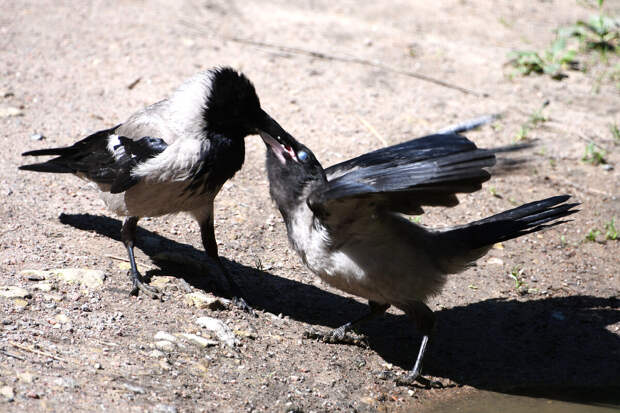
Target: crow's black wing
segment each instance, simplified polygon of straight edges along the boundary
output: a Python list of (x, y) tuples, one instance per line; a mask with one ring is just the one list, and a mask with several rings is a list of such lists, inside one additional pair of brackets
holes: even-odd
[(422, 206), (453, 206), (459, 203), (454, 194), (472, 192), (480, 189), (482, 183), (489, 179), (490, 175), (484, 168), (492, 166), (495, 162), (495, 154), (491, 151), (478, 149), (473, 142), (461, 136), (453, 134), (439, 134), (420, 138), (365, 154), (333, 166), (325, 170), (328, 182), (310, 195), (308, 202), (311, 207), (320, 207), (324, 210), (329, 210), (329, 205), (338, 202), (341, 206), (347, 200), (356, 201), (349, 204), (360, 206), (359, 201), (363, 204), (409, 214), (423, 214)]
[(120, 136), (119, 139), (119, 144), (122, 148), (121, 156), (117, 159), (117, 173), (110, 189), (110, 193), (120, 193), (125, 191), (137, 183), (140, 179), (130, 174), (134, 167), (141, 163), (146, 161), (164, 151), (168, 146), (164, 140), (160, 138), (145, 137), (135, 140)]
[[(144, 137), (134, 140), (122, 136), (116, 137), (115, 132), (119, 125), (115, 127), (97, 132), (77, 142), (70, 147), (54, 148), (30, 151), (22, 154), (24, 156), (34, 156), (55, 155), (58, 156), (45, 162), (20, 166), (19, 169), (41, 172), (64, 173), (72, 173), (81, 175), (97, 183), (110, 184), (112, 193), (123, 192), (135, 184), (138, 180), (131, 176), (131, 171), (136, 165), (153, 157), (165, 150), (167, 146), (164, 140), (158, 138)], [(110, 149), (110, 141), (116, 142), (112, 145), (113, 153)]]

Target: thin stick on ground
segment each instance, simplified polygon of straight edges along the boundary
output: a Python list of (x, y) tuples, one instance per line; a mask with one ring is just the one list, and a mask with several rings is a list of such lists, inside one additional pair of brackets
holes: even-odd
[(499, 114), (491, 114), (482, 116), (463, 122), (456, 124), (443, 128), (435, 133), (440, 134), (463, 133), (472, 130), (484, 125), (492, 122), (498, 119), (502, 116)]
[(29, 352), (46, 357), (52, 358), (52, 359), (66, 363), (70, 363), (67, 360), (63, 359), (52, 354), (47, 352), (34, 349), (27, 346), (22, 345), (12, 341), (9, 341), (9, 344), (21, 350)]
[(425, 81), (444, 87), (460, 91), (460, 92), (480, 97), (488, 97), (487, 93), (480, 93), (467, 88), (456, 85), (448, 82), (415, 72), (395, 68), (376, 62), (356, 57), (334, 55), (321, 52), (294, 47), (278, 45), (264, 42), (241, 38), (232, 36), (234, 37), (226, 37), (227, 40), (238, 43), (251, 45), (264, 48), (273, 49), (291, 54), (304, 55), (324, 60), (352, 63), (375, 67), (380, 69)]
[(21, 361), (25, 361), (25, 359), (17, 355), (11, 353), (4, 350), (0, 350), (0, 353), (5, 355), (5, 356), (14, 358)]
[(354, 115), (356, 119), (357, 119), (375, 136), (384, 146), (388, 146), (387, 142), (382, 136), (370, 123), (360, 116), (356, 115)]
[[(129, 263), (130, 261), (128, 258), (122, 257), (117, 256), (109, 254), (105, 254), (104, 256), (111, 259), (115, 260)], [(154, 268), (146, 264), (139, 262), (136, 259), (136, 265), (145, 269), (150, 270), (154, 269)]]
[[(488, 97), (489, 93), (482, 93), (457, 85), (419, 73), (400, 69), (388, 66), (378, 62), (351, 56), (334, 55), (322, 52), (295, 47), (280, 45), (259, 41), (232, 36), (224, 36), (223, 39), (236, 43), (249, 45), (296, 55), (302, 55), (330, 61), (337, 61), (357, 64), (379, 68), (386, 71), (414, 78), (441, 86), (447, 88), (459, 91), (463, 93), (480, 97)], [(203, 27), (190, 21), (182, 20), (184, 27), (188, 27), (193, 29), (204, 35), (206, 31)], [(212, 35), (210, 32), (206, 34)]]

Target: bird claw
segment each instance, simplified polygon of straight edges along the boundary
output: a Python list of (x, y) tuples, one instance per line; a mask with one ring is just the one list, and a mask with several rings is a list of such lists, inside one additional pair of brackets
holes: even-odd
[(411, 372), (405, 377), (396, 379), (396, 384), (402, 386), (413, 387), (416, 382), (423, 386), (424, 388), (429, 389), (433, 388), (440, 389), (445, 388), (444, 384), (438, 381), (432, 380), (427, 378), (423, 376), (419, 373), (415, 373)]
[(333, 330), (332, 331), (328, 336), (331, 341), (336, 342), (340, 342), (345, 339), (344, 338), (346, 334), (346, 330), (344, 325)]
[(238, 296), (235, 296), (231, 298), (234, 305), (243, 311), (255, 317), (258, 317), (254, 310), (243, 298)]
[(130, 271), (130, 276), (132, 281), (133, 287), (129, 294), (132, 296), (138, 296), (139, 292), (141, 291), (145, 294), (153, 299), (162, 300), (162, 293), (158, 288), (143, 283), (140, 278), (141, 278), (139, 274), (132, 274)]

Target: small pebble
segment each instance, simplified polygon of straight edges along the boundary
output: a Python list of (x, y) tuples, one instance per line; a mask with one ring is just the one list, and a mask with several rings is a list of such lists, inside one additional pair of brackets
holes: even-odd
[(185, 340), (200, 347), (204, 347), (215, 346), (219, 344), (217, 341), (208, 339), (205, 338), (194, 334), (183, 333), (181, 334), (180, 334)]
[(163, 340), (168, 341), (173, 343), (177, 341), (177, 338), (173, 335), (163, 331), (159, 331), (155, 334), (154, 339), (158, 341), (159, 341)]
[(161, 358), (165, 357), (165, 353), (162, 352), (162, 351), (155, 349), (149, 353), (149, 356), (153, 358)]
[(15, 396), (13, 388), (10, 386), (4, 386), (0, 387), (0, 395), (4, 397), (6, 401), (11, 402), (13, 402)]
[(160, 350), (169, 352), (173, 351), (175, 347), (174, 343), (171, 342), (166, 340), (163, 340), (155, 342), (155, 347)]
[(171, 405), (161, 404), (156, 404), (153, 409), (153, 413), (177, 413), (177, 409), (175, 406)]
[(0, 296), (7, 298), (31, 298), (31, 293), (27, 290), (23, 288), (15, 286), (0, 286)]
[(128, 390), (134, 393), (139, 394), (145, 394), (145, 390), (143, 387), (129, 383), (123, 383), (123, 386)]

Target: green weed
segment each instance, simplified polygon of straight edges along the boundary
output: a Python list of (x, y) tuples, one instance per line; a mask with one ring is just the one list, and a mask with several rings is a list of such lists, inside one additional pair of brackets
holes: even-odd
[(548, 121), (549, 118), (545, 115), (543, 113), (544, 108), (550, 104), (549, 100), (545, 100), (539, 109), (535, 110), (529, 117), (527, 121), (522, 124), (514, 138), (514, 141), (519, 142), (528, 139), (530, 130), (535, 128), (541, 124)]
[(588, 241), (595, 242), (597, 237), (601, 234), (601, 231), (597, 229), (591, 229), (585, 238)]
[(582, 161), (590, 164), (595, 166), (606, 163), (605, 156), (607, 152), (593, 143), (595, 142), (591, 142), (586, 145), (584, 156), (582, 157)]
[(615, 143), (620, 143), (620, 129), (619, 129), (617, 124), (614, 123), (609, 125), (609, 128)]
[(524, 270), (518, 266), (514, 266), (511, 271), (508, 275), (510, 277), (515, 281), (515, 289), (519, 290), (518, 289), (527, 285), (523, 278)]
[(613, 217), (610, 221), (609, 223), (605, 224), (606, 233), (605, 235), (605, 239), (608, 240), (614, 240), (614, 241), (618, 239), (618, 234), (617, 230), (615, 226), (615, 217)]

